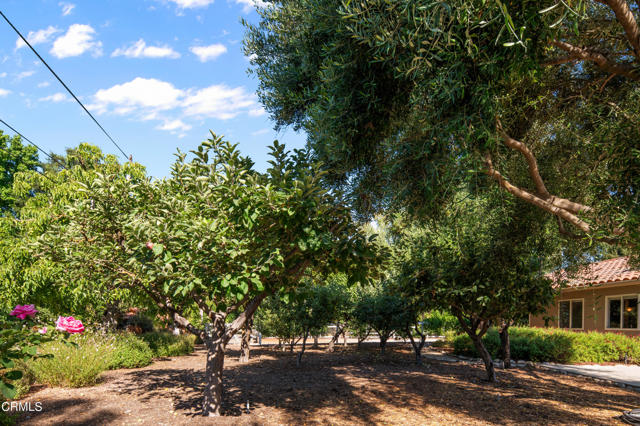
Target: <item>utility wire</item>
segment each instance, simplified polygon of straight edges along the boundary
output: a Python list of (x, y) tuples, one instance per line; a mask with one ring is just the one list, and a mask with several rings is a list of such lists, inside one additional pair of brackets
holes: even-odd
[(130, 158), (120, 147), (116, 142), (110, 135), (89, 111), (84, 105), (71, 90), (56, 73), (40, 55), (20, 32), (11, 22), (4, 14), (1, 10), (0, 14), (25, 43), (43, 63), (62, 85), (67, 91), (84, 110), (102, 131), (110, 140), (123, 155), (126, 159)]
[(19, 135), (21, 138), (37, 148), (37, 149), (59, 165), (64, 169), (65, 168), (64, 164), (60, 163), (59, 160), (54, 157), (45, 151), (39, 146), (26, 137), (10, 125), (4, 121), (5, 120), (0, 119), (0, 122), (15, 133)]

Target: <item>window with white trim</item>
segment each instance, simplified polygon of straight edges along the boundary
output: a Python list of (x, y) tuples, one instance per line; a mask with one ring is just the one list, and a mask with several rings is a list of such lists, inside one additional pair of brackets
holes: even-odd
[(583, 299), (575, 299), (573, 300), (568, 300), (560, 301), (558, 309), (559, 311), (559, 328), (583, 329)]
[(636, 293), (636, 295), (626, 295), (607, 297), (607, 306), (606, 329), (638, 329), (638, 315), (639, 311), (638, 307), (639, 297)]

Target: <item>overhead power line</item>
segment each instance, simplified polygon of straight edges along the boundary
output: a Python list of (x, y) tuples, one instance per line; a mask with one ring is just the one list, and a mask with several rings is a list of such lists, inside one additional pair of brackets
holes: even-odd
[(46, 151), (36, 144), (22, 134), (13, 127), (4, 121), (5, 120), (0, 119), (0, 122), (15, 133), (19, 135), (21, 138), (37, 148), (37, 149), (59, 165), (64, 169), (65, 168), (64, 164), (60, 163), (60, 161), (48, 153)]
[[(4, 121), (5, 120), (0, 119), (0, 122), (17, 134), (23, 139), (25, 140), (47, 156), (52, 160), (59, 164), (63, 169), (66, 167), (62, 164), (56, 159), (49, 154), (33, 142), (31, 141), (11, 126)], [(44, 168), (42, 165), (39, 167), (43, 168), (43, 172), (36, 169), (34, 169), (35, 171), (53, 183), (57, 183), (44, 173)]]
[(104, 128), (71, 90), (58, 75), (48, 64), (33, 47), (21, 33), (4, 14), (1, 10), (0, 14), (4, 19), (18, 35), (23, 41), (43, 63), (62, 85), (67, 91), (84, 110), (107, 137), (116, 147), (121, 152), (125, 159), (130, 158), (122, 149)]

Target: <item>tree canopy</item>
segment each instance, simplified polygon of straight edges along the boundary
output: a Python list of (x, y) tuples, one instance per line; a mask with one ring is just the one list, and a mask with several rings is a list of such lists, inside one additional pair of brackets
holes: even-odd
[[(265, 174), (255, 172), (249, 159), (240, 155), (235, 146), (214, 135), (201, 144), (188, 161), (186, 154), (178, 153), (170, 178), (158, 180), (129, 173), (129, 163), (97, 176), (89, 182), (79, 184), (83, 196), (73, 202), (58, 221), (47, 230), (39, 241), (39, 249), (50, 261), (62, 264), (80, 280), (86, 280), (106, 292), (130, 291), (152, 301), (182, 326), (205, 342), (208, 351), (204, 408), (205, 414), (219, 415), (222, 393), (222, 369), (226, 344), (254, 313), (264, 298), (278, 291), (286, 295), (300, 285), (301, 279), (309, 270), (321, 274), (336, 271), (344, 272), (353, 282), (366, 281), (371, 268), (379, 261), (373, 246), (352, 221), (348, 208), (342, 205), (337, 193), (331, 193), (320, 186), (321, 174), (316, 165), (310, 164), (305, 151), (289, 153), (277, 142), (272, 149), (271, 166)], [(188, 318), (201, 310), (206, 320), (203, 328), (198, 327)]]
[(15, 214), (15, 207), (16, 200), (12, 192), (14, 180), (16, 173), (35, 170), (39, 163), (36, 147), (29, 145), (23, 145), (19, 136), (10, 137), (0, 131), (0, 170), (2, 171), (0, 175), (0, 215)]
[(335, 0), (282, 0), (261, 11), (262, 19), (258, 25), (249, 25), (244, 45), (260, 81), (259, 96), (278, 126), (304, 127), (309, 135), (309, 146), (330, 172), (328, 178), (335, 186), (349, 188), (355, 206), (363, 214), (391, 208), (433, 217), (453, 198), (453, 189), (463, 182), (477, 192), (492, 184), (556, 218), (560, 232), (570, 238), (638, 246), (638, 181), (640, 174), (638, 150), (637, 6), (618, 0), (529, 1), (515, 2), (460, 0), (449, 2), (418, 0), (346, 2)]

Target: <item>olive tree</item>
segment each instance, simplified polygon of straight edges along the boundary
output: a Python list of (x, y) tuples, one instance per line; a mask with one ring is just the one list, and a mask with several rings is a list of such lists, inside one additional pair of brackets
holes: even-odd
[[(264, 174), (254, 171), (250, 160), (240, 155), (235, 146), (213, 135), (196, 149), (188, 161), (185, 153), (178, 153), (169, 178), (158, 180), (148, 178), (132, 179), (124, 167), (110, 174), (99, 174), (95, 180), (84, 185), (86, 197), (69, 206), (59, 227), (54, 227), (41, 238), (40, 249), (50, 260), (64, 265), (80, 277), (93, 279), (110, 292), (123, 289), (142, 294), (172, 316), (177, 323), (203, 340), (207, 350), (203, 411), (203, 415), (216, 416), (221, 414), (223, 385), (222, 376), (226, 345), (252, 315), (267, 296), (278, 291), (289, 292), (294, 290), (309, 271), (343, 270), (353, 281), (365, 280), (367, 269), (376, 258), (371, 246), (352, 222), (349, 210), (341, 205), (336, 193), (330, 193), (320, 185), (321, 174), (316, 166), (309, 163), (306, 152), (298, 151), (291, 155), (277, 142), (272, 149), (271, 167)], [(205, 319), (203, 327), (198, 327), (187, 319), (200, 309)]]
[(567, 238), (632, 246), (638, 251), (640, 212), (638, 193), (640, 171), (639, 148), (640, 50), (637, 2), (627, 0), (513, 1), (458, 0), (446, 2), (436, 0), (360, 1), (324, 0), (283, 0), (261, 10), (261, 22), (247, 26), (245, 49), (260, 83), (258, 95), (277, 125), (305, 128), (309, 134), (308, 144), (330, 173), (327, 178), (338, 187), (348, 187), (358, 212), (405, 208), (425, 216), (435, 215), (453, 199), (451, 189), (463, 183), (482, 188), (494, 185), (506, 194), (551, 216), (556, 222), (555, 230)]

